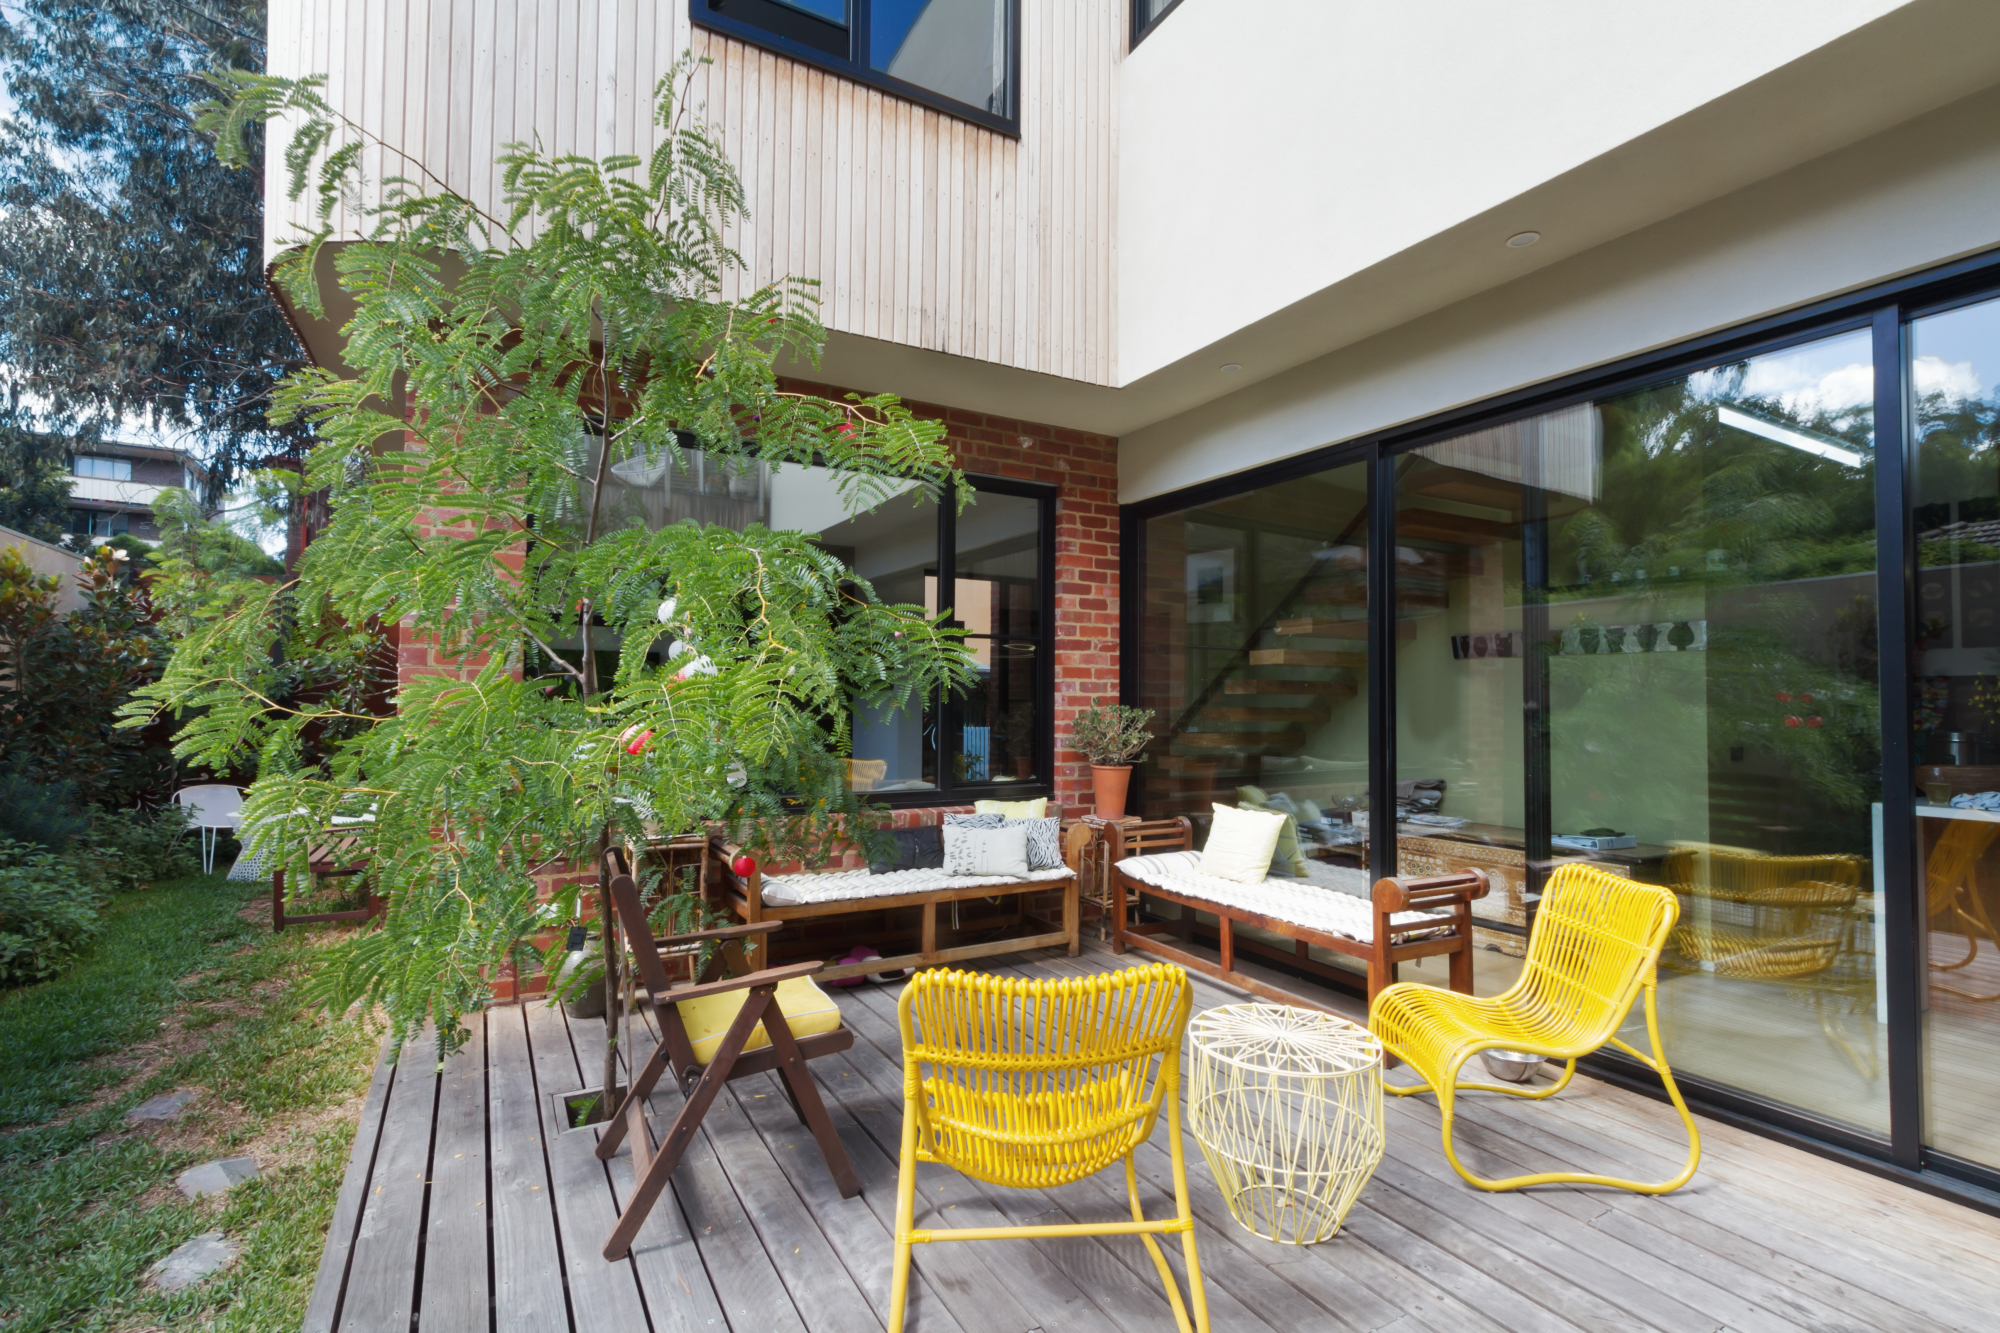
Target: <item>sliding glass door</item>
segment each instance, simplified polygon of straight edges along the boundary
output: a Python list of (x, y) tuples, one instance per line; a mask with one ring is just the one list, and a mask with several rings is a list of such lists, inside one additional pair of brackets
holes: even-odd
[(1922, 991), (1924, 1141), (1928, 1147), (1990, 1167), (2000, 1167), (2000, 940), (1995, 928), (2000, 919), (2000, 301), (1989, 301), (1914, 320), (1909, 329), (1913, 448), (1910, 519), (1918, 557), (1912, 723), (1916, 842), (1925, 925), (1917, 940)]

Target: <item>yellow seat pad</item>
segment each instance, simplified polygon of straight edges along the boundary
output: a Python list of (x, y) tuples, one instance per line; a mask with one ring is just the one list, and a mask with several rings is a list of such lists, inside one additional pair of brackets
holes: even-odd
[[(713, 1060), (727, 1031), (750, 994), (748, 988), (681, 1002), (677, 1006), (698, 1063), (705, 1065)], [(784, 980), (776, 986), (775, 999), (795, 1039), (833, 1031), (841, 1026), (841, 1014), (835, 1002), (809, 978), (801, 977)], [(760, 1020), (743, 1047), (745, 1053), (771, 1045), (764, 1025)]]

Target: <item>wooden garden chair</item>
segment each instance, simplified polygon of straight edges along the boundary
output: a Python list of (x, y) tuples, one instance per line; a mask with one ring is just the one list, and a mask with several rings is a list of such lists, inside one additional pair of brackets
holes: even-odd
[[(744, 967), (744, 942), (782, 928), (780, 922), (752, 923), (655, 939), (648, 924), (638, 886), (615, 851), (610, 888), (616, 927), (623, 932), (662, 1036), (630, 1086), (596, 1148), (597, 1157), (608, 1161), (629, 1138), (636, 1184), (603, 1250), (606, 1260), (623, 1259), (723, 1085), (730, 1080), (774, 1070), (800, 1121), (809, 1128), (844, 1199), (860, 1193), (860, 1182), (827, 1113), (807, 1064), (811, 1059), (851, 1048), (854, 1039), (833, 1002), (809, 978), (823, 966), (817, 960), (730, 976)], [(649, 1150), (644, 1106), (655, 1085), (670, 1066), (686, 1100), (656, 1151)], [(672, 986), (662, 953), (711, 944), (720, 946), (692, 985)]]
[[(1524, 970), (1515, 985), (1499, 996), (1482, 998), (1414, 983), (1395, 984), (1383, 990), (1370, 1006), (1370, 1027), (1389, 1052), (1405, 1061), (1425, 1080), (1417, 1086), (1384, 1085), (1392, 1095), (1438, 1094), (1444, 1153), (1460, 1176), (1481, 1190), (1505, 1191), (1543, 1183), (1597, 1184), (1656, 1195), (1677, 1189), (1692, 1177), (1701, 1155), (1698, 1129), (1673, 1078), (1662, 1047), (1656, 1007), (1657, 963), (1678, 916), (1678, 901), (1669, 887), (1639, 883), (1597, 866), (1574, 864), (1558, 868), (1548, 882), (1530, 934)], [(1573, 1076), (1578, 1058), (1609, 1044), (1657, 1072), (1687, 1131), (1690, 1145), (1685, 1165), (1675, 1176), (1659, 1182), (1638, 1182), (1596, 1174), (1549, 1172), (1495, 1180), (1478, 1177), (1459, 1162), (1453, 1143), (1453, 1103), (1457, 1092), (1473, 1089), (1541, 1100), (1559, 1093)], [(1459, 1081), (1460, 1069), (1473, 1055), (1493, 1047), (1566, 1060), (1562, 1077), (1546, 1088)], [(1651, 1056), (1641, 1053), (1615, 1035), (1642, 994)]]
[[(888, 1333), (902, 1331), (913, 1246), (935, 1242), (1137, 1234), (1148, 1249), (1182, 1333), (1191, 1333), (1188, 1309), (1154, 1236), (1179, 1234), (1187, 1268), (1194, 1331), (1209, 1333), (1209, 1319), (1196, 1248), (1181, 1137), (1178, 1054), (1193, 992), (1182, 968), (1156, 964), (1081, 979), (1021, 980), (941, 969), (919, 973), (904, 989), (898, 1005), (905, 1094)], [(915, 1171), (918, 1161), (939, 1162), (987, 1184), (1031, 1190), (1060, 1186), (1123, 1162), (1132, 1221), (979, 1228), (915, 1229)], [(1148, 1220), (1140, 1203), (1132, 1154), (1149, 1137), (1165, 1104), (1177, 1211), (1173, 1218)]]

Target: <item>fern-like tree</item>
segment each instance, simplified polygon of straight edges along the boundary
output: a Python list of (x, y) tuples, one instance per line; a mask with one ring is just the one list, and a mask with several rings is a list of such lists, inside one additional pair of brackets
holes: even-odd
[[(279, 391), (284, 410), (316, 431), (305, 485), (328, 492), (330, 520), (283, 584), (195, 575), (183, 564), (166, 577), (179, 643), (162, 680), (128, 711), (134, 723), (165, 709), (181, 716), (180, 754), (220, 769), (254, 760), (260, 773), (244, 810), (250, 848), (304, 880), (307, 843), (337, 817), (358, 834), (387, 917), (336, 948), (319, 984), (329, 1005), (383, 1004), (402, 1040), (432, 1020), (448, 1045), (504, 966), (533, 963), (532, 940), (587, 913), (576, 888), (541, 902), (534, 873), (598, 857), (606, 843), (721, 824), (776, 856), (816, 856), (871, 829), (871, 813), (847, 787), (848, 720), (856, 703), (894, 707), (970, 680), (969, 660), (955, 633), (917, 607), (891, 605), (802, 532), (611, 522), (606, 475), (623, 461), (648, 474), (701, 450), (705, 467), (830, 467), (851, 508), (907, 491), (954, 501), (963, 492), (937, 423), (917, 419), (891, 395), (833, 401), (783, 390), (775, 369), (783, 358), (815, 362), (823, 339), (812, 284), (791, 280), (725, 300), (724, 275), (741, 264), (723, 237), (744, 206), (740, 184), (714, 133), (685, 101), (686, 60), (657, 90), (653, 152), (595, 160), (512, 144), (503, 155), (504, 211), (490, 212), (423, 174), (384, 181), (366, 239), (340, 248), (334, 269), (355, 310), (345, 327), (348, 379), (321, 367), (293, 375)], [(226, 159), (241, 161), (245, 128), (282, 116), (299, 126), (286, 152), (294, 197), (317, 185), (322, 224), (342, 198), (353, 205), (364, 134), (325, 103), (317, 84), (232, 71), (205, 119)], [(442, 668), (401, 682), (392, 711), (377, 717), (328, 690), (298, 690), (287, 663), (299, 652), (353, 653), (353, 635), (394, 630)], [(294, 250), (278, 275), (303, 309), (324, 312), (312, 275), (325, 228)], [(614, 666), (600, 643), (621, 638)]]

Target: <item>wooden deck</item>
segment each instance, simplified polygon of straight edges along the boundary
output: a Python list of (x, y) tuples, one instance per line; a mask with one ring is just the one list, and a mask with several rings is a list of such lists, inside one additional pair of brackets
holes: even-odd
[[(607, 1264), (598, 1253), (632, 1177), (625, 1156), (605, 1167), (592, 1153), (596, 1130), (560, 1131), (553, 1095), (583, 1087), (601, 1054), (601, 1030), (537, 1002), (488, 1010), (466, 1049), (435, 1071), (420, 1057), (376, 1071), (304, 1327), (434, 1333), (701, 1331), (871, 1333), (886, 1311), (901, 1102), (893, 986), (839, 992), (855, 1048), (813, 1063), (865, 1193), (842, 1202), (807, 1135), (769, 1075), (738, 1081), (722, 1094), (629, 1260)], [(1213, 1326), (1219, 1332), (1558, 1333), (1634, 1329), (1671, 1333), (1991, 1330), (2000, 1325), (2000, 1221), (1712, 1122), (1704, 1122), (1705, 1158), (1693, 1185), (1664, 1199), (1560, 1188), (1489, 1197), (1464, 1186), (1441, 1158), (1432, 1103), (1392, 1098), (1389, 1154), (1338, 1237), (1314, 1247), (1280, 1247), (1246, 1234), (1227, 1215), (1193, 1143), (1188, 1149)], [(1129, 1238), (920, 1247), (909, 1322), (912, 1333), (1109, 1333), (1174, 1327), (1142, 1247)], [(1468, 1165), (1496, 1175), (1563, 1164), (1611, 1163), (1633, 1174), (1670, 1174), (1681, 1158), (1678, 1122), (1664, 1105), (1582, 1078), (1553, 1103), (1468, 1106), (1460, 1134)], [(1122, 1217), (1126, 1206), (1116, 1173), (1040, 1194), (989, 1188), (929, 1166), (918, 1177), (938, 1227)], [(1097, 950), (1075, 960), (1043, 953), (999, 960), (994, 972), (1059, 976), (1123, 963)], [(1166, 1207), (1164, 1128), (1141, 1156), (1151, 1211)], [(1242, 997), (1197, 979), (1197, 1010)], [(669, 1122), (681, 1098), (669, 1088), (655, 1098), (656, 1129)]]

